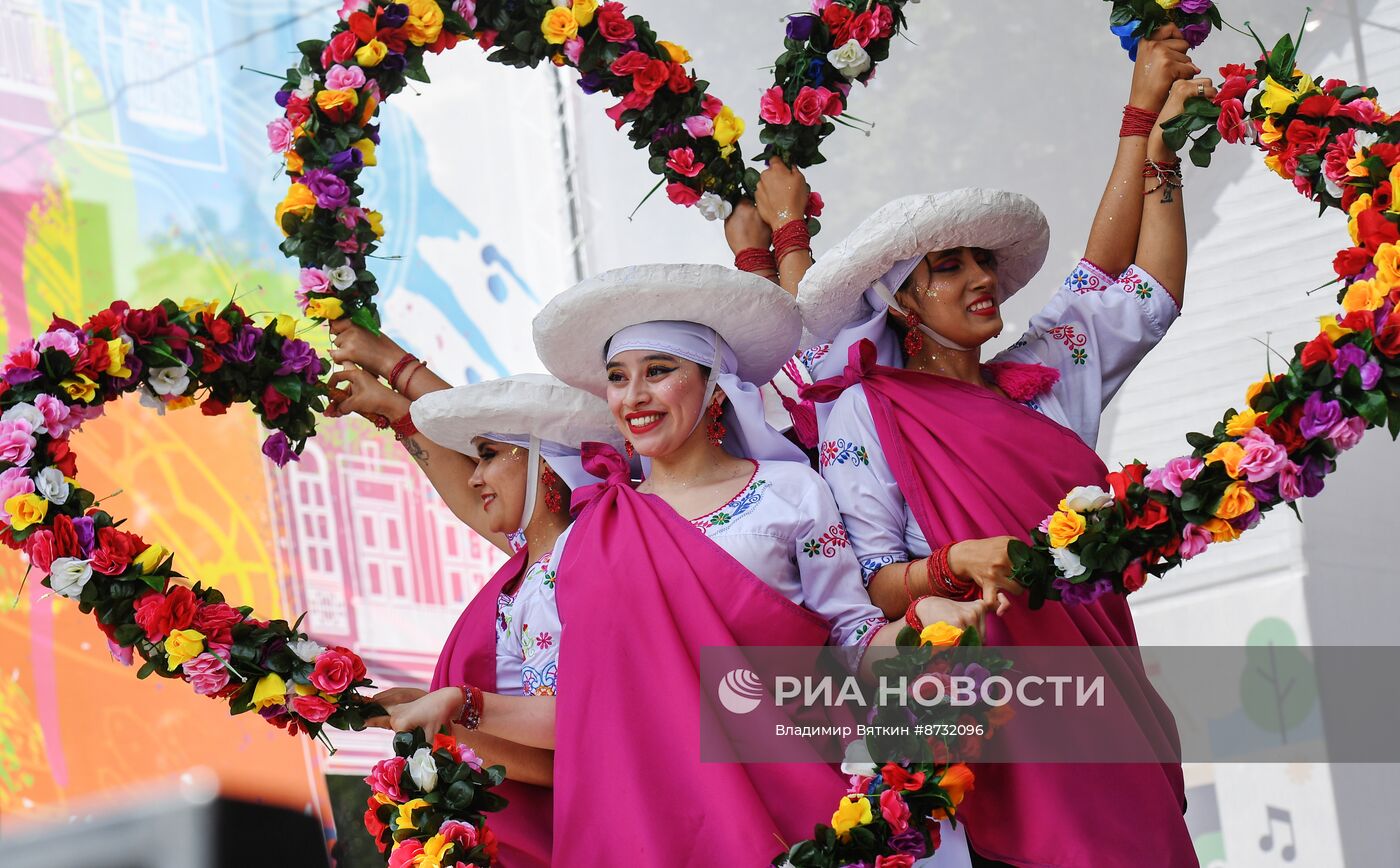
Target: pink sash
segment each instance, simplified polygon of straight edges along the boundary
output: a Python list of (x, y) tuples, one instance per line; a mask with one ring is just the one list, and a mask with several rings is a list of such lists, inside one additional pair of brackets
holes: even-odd
[(714, 684), (700, 684), (700, 650), (707, 646), (820, 646), (828, 639), (827, 622), (773, 590), (658, 498), (635, 492), (627, 483), (626, 462), (611, 449), (585, 445), (585, 467), (609, 481), (582, 496), (591, 500), (574, 524), (558, 566), (558, 601), (566, 639), (561, 646), (555, 774), (555, 865), (582, 868), (764, 865), (794, 841), (810, 837), (815, 823), (828, 821), (846, 784), (837, 770), (812, 756), (813, 762), (752, 765), (701, 761), (701, 728), (725, 727)]
[[(527, 566), (527, 552), (524, 548), (507, 562), (473, 598), (454, 626), (439, 657), (431, 685), (432, 689), (469, 683), (489, 692), (496, 690), (496, 650), (495, 631), (498, 598), (508, 584), (521, 575)], [(510, 802), (504, 810), (487, 815), (487, 823), (498, 839), (501, 864), (507, 868), (526, 868), (549, 865), (552, 842), (552, 792), (550, 788), (507, 780), (494, 790)]]
[[(947, 378), (878, 365), (873, 344), (864, 340), (851, 347), (848, 365), (841, 376), (807, 387), (803, 395), (825, 403), (858, 381), (863, 387), (883, 452), (916, 521), (932, 548), (962, 540), (1011, 535), (1023, 538), (1050, 513), (1068, 490), (1079, 485), (1102, 484), (1108, 471), (1099, 457), (1069, 430), (1033, 410), (980, 387)], [(974, 788), (959, 811), (973, 846), (982, 856), (1020, 866), (1104, 868), (1197, 865), (1194, 850), (1182, 816), (1184, 784), (1179, 764), (977, 764)], [(987, 644), (1007, 646), (1135, 646), (1138, 642), (1125, 597), (1108, 593), (1092, 604), (1067, 606), (1054, 601), (1033, 612), (1022, 602), (1001, 618), (988, 616)], [(1176, 729), (1145, 721), (1143, 738), (1152, 745), (1177, 745)], [(1140, 685), (1143, 701), (1159, 709), (1158, 719), (1171, 720), (1163, 702), (1143, 676)]]

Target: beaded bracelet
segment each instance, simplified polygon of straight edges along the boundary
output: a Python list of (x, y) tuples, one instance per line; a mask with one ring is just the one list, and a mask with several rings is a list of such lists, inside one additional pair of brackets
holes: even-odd
[(1123, 108), (1123, 119), (1120, 131), (1120, 138), (1137, 137), (1149, 137), (1157, 124), (1158, 115), (1143, 109), (1128, 105)]
[(953, 545), (949, 544), (941, 547), (933, 552), (928, 559), (929, 567), (929, 589), (935, 595), (958, 600), (969, 600), (977, 595), (977, 585), (973, 582), (959, 579), (952, 571), (949, 562), (949, 554)]
[(735, 267), (742, 271), (753, 273), (777, 271), (777, 262), (771, 249), (753, 247), (744, 249), (738, 252), (735, 259)]
[(793, 220), (780, 228), (773, 233), (773, 244), (775, 252), (775, 260), (780, 264), (788, 254), (802, 250), (810, 252), (811, 248), (810, 233), (804, 220)]
[(480, 724), (484, 698), (483, 693), (479, 688), (471, 685), (459, 685), (463, 695), (463, 703), (455, 721), (470, 731), (478, 730)]
[(922, 633), (924, 626), (917, 613), (917, 604), (926, 598), (922, 597), (912, 601), (907, 608), (905, 614), (905, 623), (917, 633)]
[(426, 364), (421, 361), (415, 359), (417, 366), (412, 368), (407, 377), (400, 392), (406, 396), (409, 394), (411, 383), (413, 379), (419, 371), (426, 369)]
[(1173, 191), (1184, 187), (1180, 158), (1172, 161), (1158, 162), (1147, 160), (1144, 165), (1143, 174), (1144, 179), (1156, 179), (1158, 183), (1144, 193), (1144, 197), (1150, 196), (1160, 190), (1164, 190), (1161, 202), (1168, 205), (1174, 202)]

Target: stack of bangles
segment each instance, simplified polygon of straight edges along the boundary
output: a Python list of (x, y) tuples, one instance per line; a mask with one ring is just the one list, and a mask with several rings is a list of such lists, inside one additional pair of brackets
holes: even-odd
[[(975, 599), (979, 592), (975, 583), (959, 579), (951, 570), (948, 559), (952, 544), (938, 547), (925, 561), (928, 587), (931, 595), (962, 601)], [(904, 575), (904, 584), (906, 593), (912, 604), (916, 599), (910, 586), (910, 572), (914, 562), (910, 561), (905, 564)]]
[(742, 250), (736, 255), (735, 266), (738, 270), (753, 273), (777, 272), (777, 262), (771, 250), (755, 247)]
[(1156, 179), (1157, 185), (1144, 192), (1144, 196), (1150, 196), (1160, 190), (1164, 190), (1161, 202), (1170, 204), (1173, 200), (1172, 191), (1181, 189), (1184, 185), (1181, 168), (1182, 164), (1180, 158), (1166, 162), (1156, 162), (1148, 159), (1144, 164), (1143, 175), (1144, 179)]
[(1122, 125), (1120, 129), (1120, 138), (1140, 137), (1149, 138), (1158, 121), (1158, 114), (1129, 105), (1124, 107)]
[(419, 433), (414, 424), (410, 413), (405, 413), (401, 418), (390, 423), (388, 427), (392, 429), (396, 440), (402, 441)]
[(470, 732), (479, 729), (484, 702), (483, 691), (479, 688), (469, 685), (460, 685), (458, 689), (462, 691), (463, 699), (461, 709), (455, 717), (454, 722), (459, 723)]
[(811, 252), (811, 245), (810, 234), (805, 220), (799, 219), (794, 219), (781, 227), (773, 233), (774, 260), (780, 265), (787, 255), (799, 251)]
[[(426, 366), (423, 362), (410, 353), (406, 354), (397, 362), (391, 370), (387, 380), (389, 387), (402, 394), (406, 394), (413, 377), (418, 371)], [(398, 379), (409, 366), (416, 364), (401, 387), (398, 383)]]

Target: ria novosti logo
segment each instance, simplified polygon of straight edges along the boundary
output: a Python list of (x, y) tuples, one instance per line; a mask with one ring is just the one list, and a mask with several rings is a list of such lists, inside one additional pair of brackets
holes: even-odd
[(718, 696), (723, 707), (730, 712), (736, 714), (747, 714), (759, 707), (763, 694), (762, 682), (756, 674), (747, 669), (733, 669), (722, 679), (718, 687)]

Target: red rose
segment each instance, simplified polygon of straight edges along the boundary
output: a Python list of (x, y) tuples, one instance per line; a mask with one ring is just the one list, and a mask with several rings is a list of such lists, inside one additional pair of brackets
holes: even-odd
[(1132, 593), (1142, 588), (1146, 582), (1146, 574), (1143, 561), (1139, 559), (1130, 563), (1123, 573), (1123, 584), (1126, 591)]
[(50, 463), (59, 468), (64, 476), (72, 478), (77, 477), (76, 462), (76, 456), (70, 448), (67, 440), (52, 440), (47, 447)]
[(850, 8), (840, 4), (832, 3), (822, 13), (822, 19), (830, 31), (832, 39), (832, 45), (836, 47), (844, 45), (851, 37), (851, 26), (854, 13)]
[(804, 216), (813, 218), (820, 217), (824, 209), (824, 202), (820, 194), (816, 192), (811, 192), (804, 212)]
[(135, 620), (153, 643), (163, 641), (173, 630), (189, 628), (193, 622), (199, 604), (190, 589), (178, 585), (173, 587), (165, 594), (153, 591), (146, 592), (135, 602)]
[(1250, 90), (1252, 79), (1252, 70), (1249, 75), (1234, 75), (1226, 76), (1218, 91), (1216, 99), (1217, 104), (1221, 104), (1223, 101), (1238, 100)]
[(137, 535), (110, 527), (99, 528), (96, 535), (99, 547), (129, 560), (149, 546)]
[(700, 200), (701, 196), (700, 192), (680, 182), (673, 182), (668, 184), (666, 190), (668, 198), (674, 203), (686, 207), (690, 207)]
[(494, 47), (499, 36), (499, 31), (491, 30), (483, 30), (477, 34), (477, 42), (482, 49), (488, 50)]
[(201, 355), (200, 366), (201, 373), (210, 373), (217, 370), (223, 366), (224, 360), (219, 354), (207, 347), (201, 347), (200, 350)]
[(856, 16), (851, 23), (850, 30), (850, 36), (855, 39), (862, 47), (866, 46), (878, 36), (879, 27), (871, 13), (867, 11)]
[(1386, 244), (1394, 243), (1400, 240), (1400, 227), (1386, 217), (1383, 211), (1376, 209), (1371, 209), (1361, 213), (1357, 219), (1358, 234), (1361, 240), (1362, 246), (1373, 253)]
[(323, 723), (335, 712), (336, 707), (325, 699), (315, 695), (293, 697), (290, 703), (292, 710), (305, 719), (313, 723)]
[(409, 44), (405, 33), (404, 28), (383, 29), (378, 32), (377, 37), (391, 53), (402, 54), (406, 52)]
[(74, 372), (94, 378), (100, 373), (105, 371), (109, 363), (108, 342), (99, 338), (93, 338), (83, 347), (78, 356), (74, 361)]
[(128, 303), (124, 301), (116, 301), (108, 308), (92, 316), (85, 327), (94, 334), (106, 331), (114, 332), (124, 324), (126, 313), (130, 308)]
[(925, 776), (923, 772), (910, 773), (905, 769), (894, 763), (886, 763), (881, 770), (881, 774), (886, 784), (890, 789), (898, 791), (912, 791), (920, 789), (924, 785)]
[(319, 690), (329, 694), (339, 694), (348, 688), (356, 679), (354, 675), (355, 665), (346, 654), (334, 649), (327, 649), (316, 658), (312, 672), (309, 677), (310, 683)]
[(363, 11), (356, 11), (347, 19), (348, 31), (352, 36), (362, 42), (368, 42), (375, 38), (377, 27), (375, 19)]
[(456, 46), (460, 39), (458, 35), (443, 29), (433, 44), (428, 46), (428, 50), (434, 54), (439, 54)]
[(50, 525), (50, 529), (53, 534), (55, 557), (81, 557), (83, 553), (76, 529), (72, 521), (67, 515), (60, 514), (55, 516)]
[(596, 12), (595, 19), (600, 33), (609, 41), (617, 43), (626, 42), (634, 38), (636, 34), (635, 26), (625, 15), (625, 8), (622, 3), (608, 2), (601, 5)]
[(1244, 118), (1244, 106), (1239, 99), (1227, 100), (1220, 106), (1221, 112), (1217, 125), (1223, 139), (1230, 143), (1237, 143), (1243, 140), (1249, 131)]
[(674, 93), (679, 94), (689, 93), (694, 87), (694, 81), (682, 65), (673, 63), (670, 68), (670, 74), (667, 87)]
[(22, 544), (27, 555), (34, 568), (45, 574), (49, 572), (53, 560), (58, 557), (52, 532), (46, 529), (41, 529), (31, 533)]
[(1325, 94), (1317, 94), (1307, 98), (1300, 103), (1296, 113), (1301, 117), (1324, 118), (1336, 115), (1341, 104), (1336, 97)]
[(308, 121), (311, 116), (309, 101), (299, 97), (291, 97), (284, 111), (285, 116), (294, 127), (300, 126)]
[(804, 126), (816, 126), (822, 123), (823, 114), (827, 105), (827, 96), (825, 90), (811, 87), (803, 87), (793, 103), (793, 111), (795, 119)]
[(360, 40), (354, 32), (348, 30), (342, 32), (331, 38), (321, 54), (321, 64), (324, 69), (329, 69), (334, 65), (343, 63), (353, 57), (359, 44)]
[(192, 628), (205, 635), (211, 644), (232, 645), (231, 631), (233, 627), (239, 624), (243, 619), (242, 613), (224, 603), (214, 603), (200, 606), (195, 615)]
[(276, 389), (272, 384), (267, 384), (262, 397), (262, 402), (265, 418), (270, 421), (281, 417), (289, 411), (291, 404), (290, 400)]
[(876, 38), (886, 38), (892, 36), (894, 31), (894, 19), (893, 12), (890, 7), (882, 4), (874, 7), (872, 11), (877, 30), (876, 34)]
[(914, 861), (914, 856), (906, 853), (892, 855), (880, 855), (876, 857), (875, 868), (912, 868)]
[(1376, 327), (1376, 321), (1377, 311), (1358, 310), (1347, 314), (1339, 320), (1339, 326), (1355, 332), (1374, 331)]
[(1142, 484), (1145, 478), (1147, 470), (1146, 465), (1138, 462), (1124, 466), (1122, 470), (1109, 473), (1106, 478), (1114, 493), (1115, 500), (1126, 505), (1128, 498), (1128, 488), (1134, 484)]
[(1339, 277), (1346, 279), (1354, 277), (1361, 273), (1367, 267), (1372, 264), (1373, 257), (1371, 253), (1362, 248), (1352, 247), (1338, 253), (1333, 264), (1334, 270)]
[(632, 76), (646, 68), (653, 59), (640, 50), (631, 50), (620, 56), (609, 68), (612, 73), (619, 76)]
[(99, 548), (92, 553), (91, 564), (93, 570), (98, 573), (109, 576), (118, 576), (124, 573), (130, 566), (130, 560), (119, 557), (109, 551)]
[(158, 306), (148, 310), (133, 310), (128, 313), (125, 326), (128, 334), (139, 341), (148, 341), (168, 324), (167, 316), (163, 307)]
[(201, 403), (200, 407), (202, 415), (211, 417), (215, 416), (224, 415), (230, 406), (211, 397)]
[(1286, 418), (1282, 418), (1274, 422), (1263, 425), (1262, 430), (1267, 434), (1280, 446), (1292, 455), (1306, 446), (1307, 442), (1294, 422), (1290, 421)]
[(1388, 169), (1400, 162), (1400, 145), (1386, 142), (1380, 142), (1370, 146), (1369, 151), (1370, 156), (1379, 158)]
[(370, 833), (381, 853), (387, 851), (388, 843), (383, 838), (383, 833), (388, 827), (378, 819), (378, 810), (381, 805), (371, 796), (367, 801), (367, 808), (363, 820), (366, 830)]
[(1388, 357), (1393, 358), (1400, 356), (1400, 314), (1392, 312), (1386, 321), (1384, 326), (1375, 336), (1374, 345), (1381, 353)]
[(633, 75), (633, 84), (635, 89), (653, 93), (659, 90), (668, 80), (670, 76), (670, 70), (667, 62), (655, 59), (650, 59), (644, 68)]
[(1321, 362), (1331, 362), (1336, 360), (1338, 353), (1330, 338), (1325, 334), (1320, 334), (1307, 344), (1299, 357), (1305, 369)]
[(644, 109), (651, 104), (655, 93), (635, 89), (625, 95), (620, 103), (621, 111), (639, 110)]
[(233, 339), (233, 327), (228, 321), (205, 313), (203, 317), (204, 325), (215, 344), (227, 344)]
[(1128, 529), (1135, 529), (1150, 530), (1159, 526), (1169, 520), (1170, 515), (1165, 505), (1153, 498), (1149, 498), (1144, 505), (1141, 512), (1129, 517), (1127, 524)]
[(335, 651), (349, 659), (352, 667), (352, 681), (358, 681), (367, 677), (367, 668), (358, 654), (348, 648), (341, 646), (331, 646), (331, 650)]
[(1350, 184), (1343, 184), (1343, 191), (1341, 199), (1342, 209), (1349, 213), (1352, 206), (1359, 196), (1360, 192), (1358, 188)]

